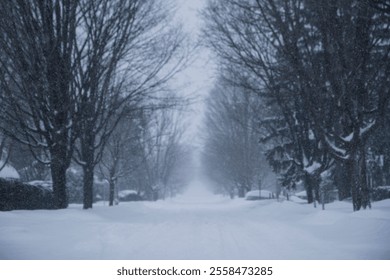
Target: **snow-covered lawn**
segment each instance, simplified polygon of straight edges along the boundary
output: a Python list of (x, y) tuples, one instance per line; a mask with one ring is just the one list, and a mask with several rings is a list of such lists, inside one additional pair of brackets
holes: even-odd
[(0, 259), (390, 259), (390, 200), (374, 203), (373, 209), (353, 213), (350, 203), (338, 202), (327, 205), (327, 210), (315, 209), (310, 206), (287, 201), (281, 203), (274, 200), (262, 200), (258, 201), (234, 200), (218, 196), (207, 196), (190, 193), (174, 200), (153, 202), (126, 202), (114, 207), (101, 204), (95, 205), (92, 210), (82, 210), (80, 205), (71, 205), (67, 210), (44, 210), (0, 212)]

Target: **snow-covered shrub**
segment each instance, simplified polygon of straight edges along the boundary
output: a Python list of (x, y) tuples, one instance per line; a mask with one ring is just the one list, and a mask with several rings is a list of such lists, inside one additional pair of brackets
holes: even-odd
[(374, 188), (372, 192), (372, 200), (374, 201), (378, 201), (390, 198), (390, 186), (379, 186), (375, 188)]
[(27, 210), (42, 209), (53, 209), (53, 193), (50, 187), (44, 186), (38, 185), (40, 184), (33, 185), (22, 183), (16, 180), (7, 180), (0, 177), (0, 211), (5, 211), (21, 209)]

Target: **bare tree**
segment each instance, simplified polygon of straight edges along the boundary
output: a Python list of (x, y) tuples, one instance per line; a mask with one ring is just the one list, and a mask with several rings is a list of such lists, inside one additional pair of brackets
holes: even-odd
[(259, 141), (259, 132), (257, 129), (257, 119), (256, 115), (259, 106), (257, 97), (249, 92), (244, 90), (240, 87), (235, 87), (225, 81), (220, 79), (217, 86), (211, 91), (207, 106), (205, 140), (205, 149), (203, 157), (203, 162), (211, 172), (209, 176), (221, 184), (225, 186), (227, 192), (233, 195), (233, 191), (237, 190), (239, 197), (245, 196), (246, 192), (254, 188), (262, 181), (263, 177), (261, 170), (264, 166), (265, 160)]
[[(237, 86), (257, 94), (263, 103), (277, 105), (279, 110), (274, 110), (270, 115), (262, 110), (258, 112), (259, 123), (262, 127), (261, 140), (266, 141), (272, 139), (274, 146), (266, 155), (276, 171), (284, 171), (285, 177), (290, 177), (284, 184), (291, 184), (287, 181), (299, 179), (304, 175), (310, 183), (306, 184), (309, 202), (313, 202), (312, 193), (313, 182), (319, 182), (313, 178), (318, 178), (321, 171), (327, 167), (329, 163), (322, 150), (315, 148), (321, 146), (320, 141), (313, 132), (312, 123), (305, 109), (308, 105), (307, 100), (300, 98), (301, 90), (295, 80), (291, 80), (289, 74), (293, 72), (284, 63), (282, 44), (278, 35), (280, 31), (275, 29), (272, 23), (278, 24), (273, 17), (272, 6), (269, 2), (249, 1), (236, 1), (232, 0), (222, 7), (219, 2), (212, 2), (204, 15), (209, 24), (205, 32), (207, 39), (220, 58), (224, 69), (228, 69), (234, 79), (227, 78), (233, 86)], [(275, 137), (280, 138), (274, 142)], [(291, 178), (291, 173), (296, 175)], [(280, 115), (276, 116), (277, 111)]]
[(0, 74), (3, 93), (1, 99), (9, 126), (4, 128), (7, 135), (29, 146), (32, 151), (36, 148), (48, 150), (49, 154), (47, 158), (37, 157), (40, 161), (50, 165), (53, 183), (54, 199), (55, 208), (66, 208), (68, 204), (66, 190), (66, 182), (65, 173), (70, 163), (76, 136), (75, 126), (78, 113), (76, 107), (77, 98), (75, 93), (73, 81), (73, 64), (74, 46), (76, 30), (77, 2), (73, 1), (48, 0), (40, 1), (32, 1), (4, 1), (0, 10), (0, 47), (2, 51), (0, 58)]
[(77, 80), (77, 89), (79, 93), (82, 118), (80, 125), (80, 144), (77, 148), (76, 159), (82, 165), (84, 172), (84, 209), (92, 208), (94, 169), (101, 159), (105, 144), (122, 116), (125, 110), (144, 101), (145, 97), (151, 97), (179, 68), (182, 64), (184, 57), (181, 47), (184, 37), (180, 32), (180, 28), (169, 28), (170, 10), (170, 5), (159, 1), (119, 1), (102, 0), (98, 1), (81, 1), (80, 30), (76, 48), (76, 59), (78, 67)]
[(283, 155), (288, 165), (287, 171), (305, 180), (309, 198), (311, 187), (318, 195), (319, 175), (335, 161), (340, 161), (345, 163), (352, 193), (354, 210), (369, 206), (369, 193), (366, 185), (365, 164), (365, 152), (367, 139), (383, 120), (388, 97), (388, 72), (389, 44), (383, 32), (388, 31), (388, 14), (380, 10), (385, 6), (378, 3), (379, 8), (370, 6), (369, 1), (329, 1), (319, 4), (313, 1), (295, 0), (239, 1), (230, 0), (223, 3), (212, 2), (204, 15), (209, 24), (205, 32), (209, 42), (221, 59), (221, 63), (226, 67), (234, 65), (241, 80), (241, 86), (255, 91), (262, 97), (273, 100), (279, 107), (282, 119), (274, 118), (272, 122), (267, 123), (269, 138), (272, 136), (285, 139), (274, 151), (275, 159)]
[(136, 169), (142, 165), (142, 160), (140, 156), (137, 143), (140, 136), (140, 132), (139, 119), (133, 115), (122, 117), (105, 146), (103, 152), (102, 159), (99, 163), (97, 172), (100, 177), (108, 181), (109, 185), (109, 206), (113, 206), (114, 204), (115, 197), (118, 197), (118, 191), (117, 184), (120, 179), (132, 176)]
[(134, 176), (139, 178), (140, 185), (144, 185), (144, 191), (148, 199), (157, 199), (159, 196), (163, 198), (168, 195), (171, 196), (175, 195), (172, 180), (176, 171), (182, 163), (181, 159), (186, 157), (185, 152), (180, 144), (183, 130), (179, 123), (179, 119), (176, 110), (170, 110), (154, 110), (145, 114), (141, 123), (142, 129), (141, 136), (138, 140), (138, 148), (141, 152), (142, 161)]

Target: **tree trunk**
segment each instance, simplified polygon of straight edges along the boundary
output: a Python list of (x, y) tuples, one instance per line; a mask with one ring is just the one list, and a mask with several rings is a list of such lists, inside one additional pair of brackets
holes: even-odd
[(367, 183), (366, 176), (365, 147), (361, 144), (358, 149), (354, 149), (351, 153), (350, 160), (346, 161), (347, 171), (347, 177), (349, 178), (351, 190), (353, 207), (353, 211), (359, 211), (363, 206), (363, 210), (364, 208), (371, 207), (370, 200), (370, 194)]
[[(83, 136), (81, 140), (81, 146), (82, 160), (84, 164), (83, 167), (84, 176), (83, 177), (83, 188), (84, 190), (83, 209), (88, 209), (93, 207), (93, 192), (94, 174), (95, 160), (94, 155), (95, 135), (92, 135), (92, 132), (88, 131), (85, 131)], [(89, 127), (88, 125), (85, 127)]]
[(309, 205), (310, 204), (314, 202), (313, 190), (313, 186), (311, 182), (310, 174), (306, 173), (305, 172), (304, 179), (304, 184), (306, 192), (307, 197), (307, 201)]
[(345, 199), (352, 196), (351, 191), (350, 177), (348, 177), (349, 171), (350, 173), (349, 168), (347, 163), (336, 162), (335, 175), (335, 181), (337, 185), (338, 192), (338, 196), (340, 201)]
[(114, 180), (110, 179), (109, 182), (109, 206), (113, 206), (114, 202), (115, 190), (115, 184)]
[(68, 199), (66, 187), (66, 171), (68, 167), (66, 163), (64, 163), (64, 159), (61, 153), (51, 153), (52, 159), (50, 167), (53, 185), (53, 208), (58, 209), (64, 209), (68, 207)]
[(357, 163), (359, 168), (359, 180), (358, 199), (360, 202), (360, 207), (364, 207), (362, 208), (365, 209), (368, 207), (371, 208), (370, 197), (370, 191), (369, 187), (367, 183), (367, 175), (366, 156), (365, 145), (361, 145), (360, 147), (359, 158)]
[(319, 176), (315, 176), (317, 177), (313, 180), (314, 184), (314, 199), (319, 202), (321, 201), (320, 188), (320, 183)]
[(345, 183), (347, 184), (350, 191), (351, 197), (352, 198), (353, 210), (355, 211), (357, 210), (357, 206), (356, 202), (357, 200), (356, 185), (355, 178), (356, 180), (355, 161), (354, 159), (355, 155), (351, 154), (351, 155), (350, 159), (345, 162), (345, 166), (346, 176), (347, 179)]
[(310, 204), (314, 202), (313, 190), (312, 186), (306, 183), (305, 184), (306, 192), (307, 196), (307, 200), (308, 204)]
[(319, 184), (320, 186), (320, 178), (318, 175), (314, 174), (305, 173), (304, 180), (305, 187), (307, 196), (307, 200), (309, 204), (314, 202), (316, 201), (320, 201)]
[(94, 174), (93, 169), (91, 169), (88, 165), (84, 167), (83, 168), (84, 173), (83, 182), (83, 189), (84, 193), (83, 202), (83, 209), (88, 209), (93, 207), (93, 190)]

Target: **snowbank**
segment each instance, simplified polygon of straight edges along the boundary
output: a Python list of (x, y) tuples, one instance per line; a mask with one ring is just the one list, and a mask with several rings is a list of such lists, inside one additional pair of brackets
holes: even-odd
[(305, 204), (306, 203), (307, 205), (307, 199), (303, 199), (297, 196), (293, 195), (292, 194), (289, 198), (290, 201), (297, 203)]

